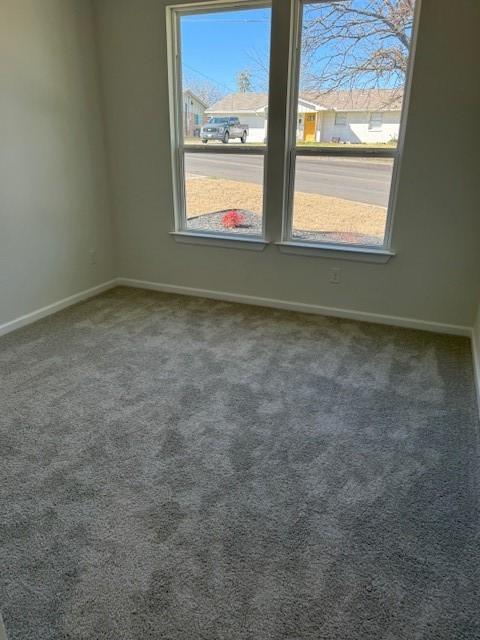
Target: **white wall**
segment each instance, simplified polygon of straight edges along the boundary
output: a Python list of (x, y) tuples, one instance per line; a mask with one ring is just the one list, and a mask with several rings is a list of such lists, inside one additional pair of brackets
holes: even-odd
[[(368, 264), (281, 254), (274, 244), (261, 253), (179, 244), (168, 234), (173, 226), (173, 203), (168, 126), (169, 121), (165, 31), (165, 6), (172, 0), (97, 0), (97, 10), (119, 252), (119, 275), (124, 277), (371, 312), (469, 326), (473, 324), (478, 290), (480, 219), (479, 213), (478, 148), (471, 141), (480, 139), (478, 112), (480, 93), (474, 62), (480, 57), (477, 28), (480, 18), (480, 4), (469, 0), (424, 0), (409, 124), (399, 188), (393, 242), (397, 255), (386, 265)], [(274, 43), (272, 52), (273, 76), (270, 88), (270, 131), (285, 131), (284, 111), (279, 106), (279, 99), (285, 95), (285, 43)], [(267, 172), (270, 188), (268, 194), (269, 232), (279, 229), (282, 193), (278, 186), (283, 166), (282, 143), (273, 137)], [(287, 34), (288, 4), (283, 0), (273, 0), (281, 13), (276, 14), (273, 30)], [(329, 285), (329, 269), (341, 266), (342, 284)]]
[[(0, 325), (13, 319), (108, 280), (114, 275), (113, 233), (109, 202), (103, 126), (99, 100), (97, 65), (90, 0), (0, 0)], [(90, 249), (97, 251), (96, 264), (91, 264)]]
[(399, 135), (400, 119), (400, 112), (383, 112), (383, 123), (380, 131), (375, 131), (369, 130), (370, 112), (347, 112), (347, 121), (345, 125), (335, 125), (335, 112), (330, 111), (321, 113), (322, 121), (320, 126), (322, 142), (330, 142), (333, 137), (340, 137), (342, 142), (363, 143), (386, 143), (393, 139), (398, 139)]

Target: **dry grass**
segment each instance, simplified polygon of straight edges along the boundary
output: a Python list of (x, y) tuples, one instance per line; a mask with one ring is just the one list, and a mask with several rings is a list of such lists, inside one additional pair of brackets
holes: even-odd
[[(312, 141), (308, 142), (297, 140), (297, 146), (302, 147), (329, 148), (354, 149), (395, 149), (397, 146), (397, 142), (377, 143), (351, 143), (315, 142)], [(245, 145), (266, 147), (267, 145), (263, 142), (249, 142), (242, 144), (239, 139), (233, 139), (229, 141), (229, 146), (245, 147)], [(200, 137), (187, 137), (183, 139), (185, 145), (202, 145)], [(222, 142), (218, 140), (209, 140), (208, 145), (223, 146)]]
[[(364, 234), (374, 236), (383, 236), (386, 218), (386, 209), (378, 206), (362, 204), (334, 197), (310, 193), (296, 192), (293, 225), (295, 229), (328, 232), (343, 232)], [(231, 180), (196, 177), (187, 177), (187, 218), (194, 218), (202, 214), (236, 208), (260, 213), (262, 209), (262, 185)]]

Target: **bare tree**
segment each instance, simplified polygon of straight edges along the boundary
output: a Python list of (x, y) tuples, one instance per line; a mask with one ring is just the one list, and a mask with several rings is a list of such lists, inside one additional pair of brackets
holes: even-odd
[(302, 37), (302, 88), (325, 92), (340, 89), (384, 88), (398, 89), (404, 86), (411, 38), (415, 0), (334, 0), (306, 5)]
[(236, 77), (237, 85), (239, 93), (244, 93), (248, 92), (252, 90), (252, 85), (251, 74), (249, 70), (246, 69), (239, 72)]
[(192, 76), (184, 77), (184, 87), (189, 89), (203, 102), (209, 107), (226, 95), (228, 92), (223, 89), (211, 81), (204, 79), (199, 79)]
[(266, 92), (268, 91), (270, 70), (269, 69), (269, 59), (270, 59), (268, 47), (266, 47), (262, 50), (256, 47), (250, 49), (245, 51), (245, 55), (249, 58), (251, 71), (252, 84), (252, 88), (257, 91)]

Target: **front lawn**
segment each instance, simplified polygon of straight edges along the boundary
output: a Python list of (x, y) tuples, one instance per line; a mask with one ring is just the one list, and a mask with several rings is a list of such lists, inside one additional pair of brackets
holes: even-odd
[[(395, 149), (397, 145), (397, 142), (387, 143), (343, 143), (321, 142), (309, 142), (297, 141), (297, 147), (326, 148), (359, 149)], [(229, 141), (228, 145), (233, 145), (241, 147), (246, 145), (261, 146), (265, 146), (265, 143), (259, 142), (251, 142), (247, 140), (247, 143), (243, 144), (237, 138)], [(189, 137), (184, 139), (184, 145), (199, 145), (203, 144), (200, 138), (196, 137)], [(218, 140), (209, 140), (206, 146), (214, 144), (215, 145), (223, 145), (225, 144)]]
[[(311, 193), (296, 192), (293, 225), (295, 232), (334, 233), (358, 234), (370, 237), (383, 238), (387, 211), (384, 207), (355, 202), (335, 197)], [(254, 213), (261, 215), (263, 190), (262, 185), (220, 178), (189, 175), (186, 180), (187, 216), (189, 220), (195, 219), (195, 228), (202, 229), (201, 216), (206, 215), (205, 221), (208, 225), (208, 230), (212, 231), (212, 222), (218, 225), (218, 231), (228, 231), (221, 225), (219, 216), (212, 217), (213, 213), (236, 209)]]
[(398, 146), (396, 142), (388, 143), (343, 143), (321, 142), (308, 142), (298, 141), (296, 146), (303, 147), (328, 148), (357, 149), (394, 149)]

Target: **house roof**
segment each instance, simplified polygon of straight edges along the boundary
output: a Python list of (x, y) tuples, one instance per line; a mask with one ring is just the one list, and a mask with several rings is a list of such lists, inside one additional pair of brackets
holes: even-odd
[(236, 93), (229, 94), (224, 97), (207, 109), (207, 113), (228, 113), (233, 111), (238, 112), (242, 112), (242, 111), (250, 113), (260, 111), (266, 108), (268, 104), (268, 94), (264, 93), (248, 92)]
[(318, 105), (324, 109), (338, 111), (396, 111), (401, 110), (403, 98), (403, 90), (370, 89), (366, 90), (334, 91), (325, 93), (305, 92), (301, 92), (300, 97), (313, 103)]
[[(306, 103), (317, 110), (350, 111), (397, 111), (401, 109), (403, 94), (402, 90), (385, 90), (376, 89), (370, 90), (333, 91), (325, 93), (313, 92), (300, 92), (299, 101)], [(229, 94), (207, 109), (205, 113), (222, 113), (243, 112), (249, 113), (264, 111), (268, 104), (268, 94), (264, 93), (245, 92)]]

